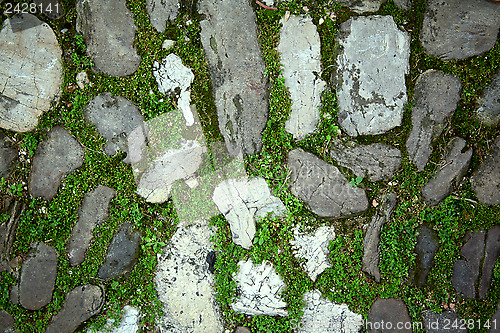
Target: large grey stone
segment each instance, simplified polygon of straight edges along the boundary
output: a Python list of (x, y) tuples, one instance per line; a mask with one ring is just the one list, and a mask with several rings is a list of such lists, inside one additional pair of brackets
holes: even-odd
[(426, 280), (429, 273), (432, 267), (434, 258), (438, 250), (439, 246), (439, 241), (435, 231), (424, 225), (421, 225), (417, 230), (418, 234), (417, 239), (417, 243), (415, 249), (415, 253), (417, 254), (416, 263), (415, 279), (414, 282), (417, 286), (421, 287), (426, 285)]
[(255, 15), (248, 1), (234, 0), (201, 0), (198, 4), (200, 13), (205, 14), (207, 18), (199, 23), (202, 29), (200, 37), (209, 66), (214, 90), (214, 97), (217, 110), (220, 130), (225, 140), (226, 145), (230, 154), (237, 155), (240, 149), (245, 154), (257, 154), (262, 149), (262, 133), (267, 123), (268, 109), (265, 68), (257, 38), (257, 27), (255, 21)]
[(288, 167), (291, 171), (291, 193), (306, 203), (314, 213), (321, 217), (336, 217), (347, 216), (363, 212), (368, 208), (368, 201), (364, 189), (353, 187), (335, 166), (329, 164), (312, 154), (300, 149), (294, 149), (288, 153)]
[(480, 166), (473, 174), (471, 180), (472, 188), (480, 202), (487, 205), (496, 205), (500, 204), (500, 136), (498, 136), (493, 143), (491, 150), (484, 160), (482, 162)]
[(80, 325), (91, 317), (99, 313), (105, 301), (104, 288), (99, 286), (91, 285), (84, 285), (75, 288), (66, 295), (66, 299), (62, 309), (54, 316), (45, 333), (70, 333), (76, 330)]
[(6, 177), (9, 173), (12, 163), (16, 158), (18, 154), (18, 151), (13, 142), (2, 132), (0, 132), (0, 177)]
[(319, 108), (321, 101), (321, 94), (327, 84), (320, 78), (321, 66), (320, 38), (315, 25), (313, 23), (311, 18), (307, 17), (290, 16), (287, 21), (281, 20), (282, 27), (278, 49), (284, 67), (283, 72), (285, 83), (289, 90), (292, 103), (290, 118), (286, 121), (285, 126), (286, 131), (292, 134), (295, 139), (299, 140), (304, 139), (307, 134), (314, 132), (319, 120)]
[(49, 133), (47, 139), (41, 143), (39, 145), (33, 159), (33, 163), (29, 185), (29, 192), (34, 197), (42, 197), (49, 201), (55, 196), (60, 185), (65, 176), (71, 173), (83, 164), (84, 150), (79, 142), (75, 140), (67, 130), (61, 127), (54, 127)]
[(420, 75), (416, 83), (412, 111), (412, 129), (409, 135), (406, 145), (409, 156), (419, 171), (423, 170), (432, 152), (432, 144), (443, 131), (447, 119), (451, 118), (455, 111), (460, 97), (461, 84), (458, 78), (450, 74), (446, 74), (440, 71), (434, 70), (428, 70)]
[(146, 8), (149, 15), (151, 24), (154, 28), (160, 32), (164, 32), (166, 27), (166, 20), (174, 22), (177, 16), (179, 9), (180, 5), (178, 0), (146, 0)]
[(481, 98), (479, 102), (480, 105), (477, 111), (479, 119), (486, 124), (490, 126), (494, 126), (500, 123), (500, 73), (498, 73), (488, 85), (485, 89)]
[(9, 313), (4, 310), (0, 310), (0, 332), (5, 333), (10, 333), (13, 329), (15, 324), (15, 320), (14, 319)]
[[(97, 331), (97, 333), (137, 333), (140, 328), (140, 312), (135, 308), (131, 306), (127, 305), (123, 308), (124, 313), (117, 327), (114, 319), (108, 319), (106, 323), (103, 328)], [(95, 331), (88, 329), (86, 333), (94, 333)]]
[(478, 232), (468, 233), (465, 239), (465, 243), (461, 250), (461, 254), (465, 259), (456, 261), (453, 268), (452, 283), (456, 291), (463, 294), (466, 298), (474, 299), (476, 295), (476, 290), (475, 285), (479, 275), (479, 271), (481, 260), (483, 256), (485, 243), (485, 233), (483, 230)]
[(450, 193), (452, 186), (458, 186), (462, 180), (470, 164), (471, 158), (473, 153), (472, 148), (466, 150), (466, 141), (461, 138), (453, 138), (448, 144), (446, 153), (443, 160), (438, 164), (443, 166), (439, 169), (434, 178), (430, 179), (429, 181), (422, 190), (423, 197), (426, 203), (431, 206), (437, 205), (442, 200)]
[(74, 266), (82, 263), (85, 259), (85, 254), (93, 237), (93, 231), (95, 227), (100, 225), (107, 219), (109, 203), (116, 193), (112, 188), (100, 185), (91, 192), (87, 193), (86, 192), (81, 209), (79, 211), (79, 217), (77, 222), (73, 228), (71, 236), (68, 242), (68, 249), (67, 254), (69, 258), (70, 265)]
[[(426, 333), (453, 333), (468, 332), (467, 325), (462, 325), (462, 323), (467, 323), (454, 312), (450, 311), (442, 312), (438, 314), (428, 310), (423, 312), (423, 320)], [(454, 326), (454, 323), (459, 324)]]
[(372, 182), (384, 179), (388, 180), (393, 178), (395, 172), (398, 170), (401, 163), (401, 154), (400, 150), (386, 144), (376, 143), (369, 145), (360, 145), (350, 142), (345, 145), (338, 142), (334, 142), (331, 148), (330, 153), (331, 157), (339, 164), (352, 170), (356, 176), (366, 178)]
[(126, 0), (89, 1), (85, 0), (77, 0), (76, 5), (77, 16), (76, 25), (77, 31), (81, 32), (85, 39), (87, 47), (87, 52), (95, 64), (95, 70), (115, 77), (131, 75), (138, 69), (141, 59), (138, 55), (134, 46), (135, 34), (137, 28), (134, 22), (134, 18), (126, 6)]
[(442, 59), (463, 59), (484, 53), (491, 49), (495, 44), (499, 30), (500, 22), (500, 11), (497, 4), (482, 0), (453, 0), (449, 1), (429, 0), (427, 9), (424, 17), (420, 39), (427, 52)]
[(384, 332), (411, 333), (412, 322), (409, 316), (407, 308), (402, 300), (393, 298), (389, 299), (384, 299), (378, 298), (371, 306), (366, 323), (366, 328), (368, 333), (380, 333)]
[(383, 133), (401, 124), (403, 112), (403, 107), (407, 101), (405, 76), (409, 68), (409, 52), (410, 38), (408, 33), (400, 31), (391, 16), (363, 16), (349, 19), (341, 25), (341, 31), (337, 38), (343, 51), (337, 58), (337, 68), (333, 78), (337, 90), (339, 123), (347, 133), (352, 136)]
[(383, 3), (387, 0), (339, 0), (338, 3), (344, 6), (348, 7), (352, 10), (357, 13), (361, 13), (374, 12), (378, 11), (382, 3)]
[(43, 243), (34, 243), (27, 259), (22, 265), (19, 287), (19, 301), (22, 306), (29, 310), (38, 310), (50, 303), (57, 275), (58, 254), (54, 248)]
[(482, 267), (482, 271), (481, 278), (479, 282), (479, 296), (481, 299), (485, 297), (490, 287), (492, 281), (493, 275), (493, 270), (498, 258), (500, 251), (500, 225), (497, 225), (488, 230), (488, 231), (484, 253), (484, 257)]
[(25, 132), (34, 129), (38, 122), (38, 117), (50, 109), (52, 102), (57, 102), (60, 92), (60, 87), (62, 83), (62, 64), (61, 49), (54, 33), (48, 24), (42, 22), (36, 17), (30, 14), (14, 15), (4, 21), (0, 34), (0, 127), (19, 132)]

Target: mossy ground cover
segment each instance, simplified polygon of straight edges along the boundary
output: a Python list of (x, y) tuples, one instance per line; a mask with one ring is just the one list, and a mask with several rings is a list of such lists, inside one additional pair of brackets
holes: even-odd
[[(358, 185), (365, 188), (370, 201), (380, 201), (382, 195), (393, 191), (398, 194), (398, 205), (391, 221), (384, 226), (381, 239), (381, 263), (382, 281), (379, 285), (361, 271), (363, 229), (376, 211), (373, 207), (362, 216), (331, 221), (317, 219), (289, 190), (289, 172), (286, 166), (287, 152), (298, 146), (335, 165), (327, 151), (333, 139), (348, 139), (338, 132), (336, 97), (330, 79), (339, 49), (335, 36), (343, 22), (355, 14), (331, 1), (292, 0), (273, 11), (254, 5), (257, 14), (258, 32), (269, 82), (269, 119), (263, 134), (264, 146), (260, 154), (244, 158), (247, 171), (250, 176), (263, 176), (288, 209), (288, 216), (281, 219), (267, 219), (259, 222), (254, 246), (249, 252), (234, 244), (226, 221), (220, 216), (211, 220), (217, 231), (213, 241), (218, 254), (215, 270), (216, 292), (226, 327), (247, 326), (254, 332), (290, 332), (301, 318), (302, 294), (316, 288), (333, 301), (347, 303), (351, 310), (366, 315), (376, 297), (399, 297), (407, 304), (412, 320), (420, 322), (422, 310), (454, 308), (462, 318), (488, 320), (495, 311), (500, 291), (500, 265), (495, 267), (493, 284), (486, 298), (480, 301), (466, 300), (456, 294), (451, 284), (452, 268), (467, 232), (486, 229), (500, 222), (500, 208), (484, 206), (478, 203), (471, 189), (469, 171), (463, 184), (437, 207), (429, 209), (420, 196), (422, 187), (434, 174), (447, 142), (454, 136), (462, 136), (475, 151), (470, 171), (478, 167), (500, 129), (484, 127), (473, 117), (477, 99), (496, 71), (500, 70), (500, 41), (485, 55), (459, 61), (443, 61), (425, 54), (419, 39), (426, 2), (415, 0), (408, 12), (400, 10), (390, 1), (383, 5), (377, 14), (393, 16), (397, 24), (411, 34), (410, 71), (406, 79), (410, 101), (417, 77), (427, 69), (437, 69), (459, 76), (463, 87), (457, 111), (436, 143), (430, 162), (424, 171), (419, 173), (409, 160), (404, 146), (411, 127), (411, 102), (406, 105), (402, 125), (386, 134), (355, 138), (358, 143), (384, 142), (398, 147), (403, 153), (402, 165), (392, 182), (383, 181), (374, 183), (364, 180)], [(44, 115), (33, 132), (22, 134), (9, 132), (23, 154), (9, 177), (0, 183), (3, 198), (10, 196), (25, 202), (26, 208), (20, 220), (12, 256), (25, 257), (32, 241), (43, 241), (55, 247), (59, 254), (59, 270), (52, 302), (41, 311), (31, 312), (10, 303), (8, 292), (16, 280), (6, 272), (0, 274), (0, 306), (16, 317), (18, 329), (23, 332), (42, 332), (53, 314), (60, 310), (67, 292), (84, 283), (104, 283), (97, 278), (97, 272), (113, 234), (124, 221), (131, 222), (147, 239), (141, 249), (139, 262), (129, 276), (106, 283), (106, 302), (101, 314), (89, 320), (92, 327), (99, 327), (109, 318), (116, 318), (125, 304), (142, 308), (144, 331), (155, 330), (155, 320), (161, 316), (161, 308), (153, 283), (157, 253), (174, 232), (178, 220), (172, 201), (159, 205), (149, 204), (135, 194), (135, 184), (130, 166), (121, 162), (123, 153), (110, 158), (103, 153), (104, 140), (90, 123), (84, 122), (83, 111), (88, 101), (100, 93), (109, 92), (123, 96), (136, 103), (147, 120), (176, 108), (175, 100), (159, 93), (151, 69), (153, 64), (172, 52), (180, 56), (195, 75), (191, 96), (200, 116), (208, 143), (222, 140), (218, 127), (210, 76), (199, 38), (201, 17), (196, 13), (196, 1), (184, 1), (176, 22), (167, 24), (165, 33), (158, 33), (149, 23), (144, 0), (126, 2), (137, 24), (136, 49), (142, 59), (138, 71), (128, 78), (113, 78), (93, 72), (91, 60), (86, 56), (84, 42), (75, 29), (76, 14), (74, 1), (68, 0), (62, 2), (66, 15), (59, 20), (49, 21), (63, 47), (64, 85), (60, 102)], [(279, 42), (280, 20), (287, 11), (299, 15), (311, 15), (321, 36), (322, 78), (329, 84), (322, 98), (321, 119), (317, 132), (298, 143), (283, 128), (290, 113), (291, 103), (282, 75), (277, 46)], [(56, 198), (49, 202), (31, 198), (26, 190), (32, 159), (39, 142), (45, 139), (49, 129), (57, 125), (67, 128), (86, 149), (84, 165), (64, 180)], [(237, 261), (248, 258), (256, 262), (271, 261), (288, 286), (282, 296), (289, 306), (290, 317), (247, 316), (235, 313), (228, 304), (238, 295), (233, 275), (237, 270)], [(111, 202), (109, 219), (94, 231), (95, 236), (85, 262), (70, 268), (66, 255), (66, 242), (77, 219), (77, 213), (84, 194), (99, 184), (114, 188), (118, 193)], [(302, 269), (300, 261), (294, 257), (289, 243), (294, 226), (315, 227), (326, 224), (335, 226), (337, 237), (330, 245), (331, 268), (326, 270), (313, 284)], [(416, 228), (425, 222), (439, 233), (440, 247), (425, 288), (416, 288), (410, 283), (415, 261)], [(76, 73), (86, 70), (93, 85), (82, 91), (69, 89), (75, 82)], [(174, 46), (167, 51), (160, 46), (165, 38), (175, 40)], [(342, 169), (348, 178), (353, 175)]]

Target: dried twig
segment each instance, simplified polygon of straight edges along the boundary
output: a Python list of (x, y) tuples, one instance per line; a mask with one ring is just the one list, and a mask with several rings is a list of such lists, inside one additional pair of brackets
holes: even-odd
[(264, 4), (257, 0), (256, 1), (256, 3), (260, 6), (265, 9), (272, 10), (277, 10), (277, 8), (268, 6)]

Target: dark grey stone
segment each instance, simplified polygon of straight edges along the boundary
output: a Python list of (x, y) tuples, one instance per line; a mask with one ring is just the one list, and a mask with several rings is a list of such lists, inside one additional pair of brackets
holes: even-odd
[(470, 164), (471, 158), (473, 153), (472, 148), (466, 150), (466, 141), (461, 138), (454, 138), (449, 143), (447, 147), (447, 151), (443, 160), (438, 164), (443, 166), (439, 169), (434, 178), (430, 179), (429, 181), (422, 190), (422, 194), (425, 201), (428, 205), (432, 206), (436, 205), (449, 195), (451, 190), (452, 186), (458, 186), (466, 172)]
[(209, 66), (214, 90), (214, 97), (218, 115), (220, 131), (224, 137), (230, 155), (237, 155), (240, 150), (245, 154), (253, 155), (259, 153), (262, 147), (262, 133), (266, 125), (268, 117), (268, 107), (265, 68), (257, 38), (257, 28), (255, 15), (248, 1), (234, 0), (201, 0), (198, 4), (200, 13), (205, 14), (207, 18), (200, 23), (202, 29), (200, 37)]
[(8, 332), (9, 330), (13, 329), (15, 322), (14, 318), (8, 313), (6, 311), (2, 310), (0, 310), (0, 333)]
[(151, 24), (154, 28), (160, 32), (164, 32), (166, 27), (166, 21), (168, 20), (174, 22), (177, 16), (180, 4), (179, 5), (179, 0), (146, 0), (146, 8), (149, 15)]
[(136, 28), (133, 16), (127, 8), (125, 0), (90, 1), (78, 0), (76, 3), (77, 19), (76, 26), (77, 31), (81, 32), (86, 41), (87, 49), (88, 54), (94, 62), (96, 70), (115, 77), (131, 75), (138, 69), (141, 60), (136, 51), (134, 44)]
[(478, 232), (468, 233), (465, 239), (465, 243), (461, 250), (461, 255), (465, 258), (462, 260), (457, 260), (455, 263), (453, 268), (452, 283), (456, 291), (463, 294), (466, 298), (474, 299), (476, 295), (475, 289), (475, 285), (479, 275), (479, 271), (481, 260), (483, 256), (485, 243), (485, 231), (480, 231)]
[[(19, 219), (23, 211), (25, 206), (22, 201), (12, 200), (6, 200), (2, 203), (6, 204), (3, 210), (1, 208), (0, 210), (2, 212), (9, 215), (9, 218), (4, 221), (0, 224), (0, 262), (9, 262), (11, 258), (10, 251), (11, 253), (11, 248), (16, 236), (16, 231), (19, 221)], [(0, 266), (0, 273), (2, 270)]]
[(488, 85), (485, 89), (483, 94), (480, 100), (480, 105), (477, 111), (479, 119), (486, 124), (490, 126), (495, 126), (500, 123), (500, 73), (498, 73)]
[[(448, 311), (444, 312), (438, 314), (431, 311), (423, 311), (423, 320), (426, 333), (452, 333), (469, 332), (466, 328), (461, 330), (462, 323), (467, 323), (463, 319), (459, 317), (455, 312)], [(458, 327), (453, 324), (458, 323)]]
[(480, 202), (487, 205), (496, 205), (500, 204), (500, 135), (495, 140), (492, 148), (490, 152), (482, 162), (479, 168), (473, 174), (471, 180), (472, 188)]
[(370, 145), (360, 145), (353, 143), (349, 143), (346, 145), (336, 142), (332, 146), (330, 153), (331, 157), (339, 164), (352, 170), (356, 176), (367, 178), (372, 182), (384, 179), (388, 180), (393, 178), (394, 174), (398, 169), (401, 163), (401, 152), (397, 149), (391, 146), (379, 143), (375, 143)]
[(417, 255), (417, 264), (414, 281), (417, 286), (421, 287), (426, 285), (427, 276), (431, 269), (433, 264), (433, 260), (438, 250), (439, 246), (439, 241), (435, 231), (424, 225), (417, 229), (418, 234), (416, 247), (415, 251)]
[(43, 243), (34, 243), (28, 257), (22, 266), (19, 287), (19, 301), (22, 306), (29, 310), (39, 310), (51, 301), (57, 273), (58, 254), (54, 248)]
[(442, 59), (463, 59), (481, 54), (490, 50), (495, 44), (499, 30), (500, 24), (500, 11), (497, 4), (482, 0), (452, 0), (448, 1), (434, 0), (429, 0), (424, 18), (420, 39), (427, 52)]
[(2, 132), (0, 132), (0, 177), (7, 177), (9, 173), (12, 163), (16, 158), (18, 154), (17, 148), (16, 148), (11, 140)]
[(67, 294), (65, 302), (62, 309), (52, 320), (45, 333), (70, 333), (76, 330), (80, 325), (91, 317), (99, 313), (104, 303), (105, 297), (103, 287), (92, 285), (84, 285), (75, 288)]
[(486, 241), (485, 252), (482, 269), (481, 279), (479, 285), (479, 296), (481, 299), (485, 297), (491, 284), (492, 280), (493, 270), (498, 258), (500, 251), (500, 225), (497, 225), (488, 230)]
[(411, 4), (411, 0), (393, 0), (394, 4), (399, 8), (404, 10), (408, 10), (410, 8)]
[(83, 200), (83, 204), (79, 212), (79, 220), (73, 228), (71, 237), (68, 242), (68, 249), (67, 253), (70, 261), (70, 265), (74, 266), (82, 263), (85, 259), (85, 254), (93, 237), (93, 229), (103, 223), (108, 218), (108, 209), (110, 200), (113, 198), (116, 192), (112, 189), (105, 186), (100, 185), (93, 190), (93, 191), (86, 194)]
[(432, 152), (432, 144), (442, 132), (446, 124), (446, 120), (452, 117), (456, 109), (460, 96), (461, 84), (459, 79), (453, 75), (434, 70), (429, 70), (421, 74), (417, 80), (413, 99), (412, 118), (412, 129), (409, 135), (406, 145), (409, 156), (419, 171), (423, 170)]
[[(398, 323), (402, 323), (403, 327), (412, 323), (406, 306), (402, 300), (393, 298), (389, 299), (384, 299), (378, 298), (371, 306), (366, 325), (367, 332), (372, 333), (388, 332), (407, 333), (411, 333), (412, 329), (397, 329)], [(382, 326), (382, 321), (384, 324), (384, 329), (381, 328), (377, 329), (376, 324)], [(389, 326), (393, 328), (388, 329)]]
[(360, 213), (364, 211), (368, 208), (368, 202), (365, 191), (360, 188), (353, 187), (335, 166), (329, 164), (312, 154), (300, 149), (294, 149), (288, 153), (288, 166), (291, 171), (291, 193), (306, 203), (314, 213), (321, 217), (337, 217), (348, 216)]
[(131, 225), (125, 222), (120, 228), (116, 235), (113, 238), (109, 246), (104, 263), (102, 265), (99, 269), (98, 274), (99, 278), (107, 281), (119, 276), (130, 272), (136, 264), (139, 251), (139, 247), (141, 240), (139, 232), (133, 230)]

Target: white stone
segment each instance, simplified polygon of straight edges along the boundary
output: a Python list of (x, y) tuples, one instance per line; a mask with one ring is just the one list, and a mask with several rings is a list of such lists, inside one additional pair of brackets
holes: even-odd
[[(97, 333), (135, 333), (139, 331), (139, 324), (140, 314), (138, 310), (133, 307), (127, 305), (123, 308), (124, 314), (120, 322), (118, 327), (113, 327), (114, 320), (108, 318), (107, 323), (103, 329), (97, 331)], [(87, 333), (91, 333), (93, 330), (87, 330)]]
[(89, 80), (86, 72), (84, 71), (80, 72), (76, 75), (76, 82), (78, 87), (83, 90), (88, 83), (89, 85)]
[(175, 43), (175, 41), (167, 39), (162, 43), (162, 48), (167, 50), (172, 47)]

